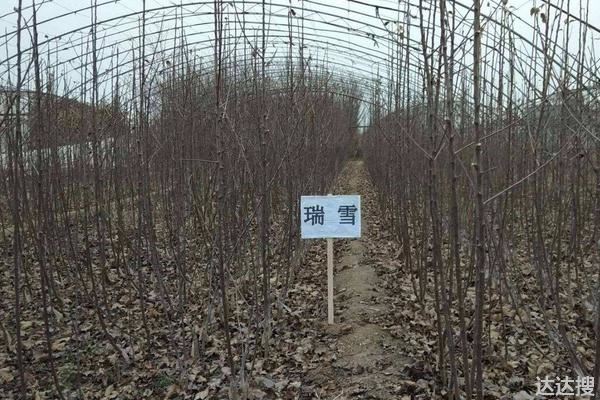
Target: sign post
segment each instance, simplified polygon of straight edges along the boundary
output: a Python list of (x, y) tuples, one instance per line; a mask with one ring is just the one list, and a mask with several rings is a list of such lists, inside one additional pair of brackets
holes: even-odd
[(328, 304), (328, 324), (334, 324), (333, 286), (334, 266), (333, 259), (334, 255), (333, 238), (359, 238), (361, 234), (361, 211), (360, 196), (356, 195), (344, 196), (301, 196), (301, 239), (316, 239), (323, 238), (327, 239), (327, 256)]
[[(333, 238), (327, 238), (327, 268), (328, 290), (328, 324), (334, 324), (334, 304), (333, 300), (334, 294), (334, 257)], [(331, 194), (328, 195), (331, 196)]]

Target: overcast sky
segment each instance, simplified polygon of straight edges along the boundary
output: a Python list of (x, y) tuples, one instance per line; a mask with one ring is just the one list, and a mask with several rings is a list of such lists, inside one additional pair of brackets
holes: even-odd
[[(362, 0), (358, 2), (347, 0), (304, 0), (306, 46), (305, 55), (310, 55), (314, 61), (326, 58), (333, 69), (341, 75), (380, 76), (385, 80), (389, 75), (389, 41), (382, 39), (401, 32), (415, 41), (419, 40), (418, 27), (407, 28), (406, 23), (418, 24), (418, 7), (409, 6), (410, 20), (406, 16), (406, 3), (388, 0)], [(84, 60), (81, 56), (89, 40), (90, 10), (82, 10), (86, 2), (78, 0), (53, 0), (42, 4), (38, 15), (40, 40), (47, 40), (53, 53), (58, 50), (57, 55), (51, 55), (52, 62), (64, 62), (62, 70), (67, 71), (79, 68)], [(147, 0), (147, 44), (149, 53), (158, 38), (164, 41), (165, 50), (172, 47), (172, 29), (176, 23), (175, 16), (184, 15), (183, 21), (188, 40), (206, 60), (210, 60), (212, 41), (212, 1)], [(120, 64), (125, 64), (131, 49), (138, 44), (139, 12), (142, 8), (142, 0), (113, 0), (99, 8), (98, 19), (101, 23), (98, 34), (101, 57), (108, 58), (101, 62), (100, 72), (114, 67), (115, 57), (110, 57), (117, 49), (120, 53)], [(287, 54), (288, 41), (288, 14), (291, 6), (295, 14), (292, 18), (294, 51), (298, 51), (298, 33), (302, 4), (299, 0), (278, 0), (269, 2), (269, 57), (274, 60)], [(245, 5), (241, 1), (227, 2), (228, 26), (232, 32), (237, 31), (239, 45), (251, 46), (259, 35), (261, 5), (259, 0), (248, 0)], [(0, 57), (0, 81), (6, 80), (6, 54), (13, 55), (17, 44), (13, 34), (16, 27), (15, 0), (1, 0), (0, 5), (0, 33), (9, 35), (0, 40), (4, 48)], [(513, 17), (515, 30), (529, 41), (533, 37), (531, 25), (536, 17), (530, 15), (531, 8), (536, 6), (536, 0), (507, 0)], [(466, 7), (457, 6), (457, 20), (466, 19), (457, 29), (457, 34), (471, 36), (471, 15)], [(590, 0), (589, 18), (590, 24), (600, 27), (600, 1)], [(501, 19), (502, 13), (497, 5), (498, 1), (484, 0), (483, 12), (495, 19)], [(596, 51), (596, 61), (600, 56), (600, 34), (590, 30), (588, 52)], [(576, 54), (579, 23), (574, 22), (570, 24), (569, 47), (571, 53)], [(525, 40), (517, 39), (517, 46), (525, 63), (533, 54), (531, 47)], [(471, 48), (468, 44), (464, 46), (466, 54), (458, 54), (456, 58), (468, 65)], [(571, 13), (580, 17), (579, 0), (571, 0)], [(241, 11), (245, 6), (246, 36), (241, 35)], [(410, 55), (415, 64), (421, 62), (420, 50), (416, 47)], [(486, 34), (494, 34), (493, 23), (485, 26)], [(31, 17), (31, 8), (24, 12), (26, 19)], [(159, 8), (184, 3), (183, 7)], [(43, 45), (42, 52), (47, 53), (48, 45)], [(70, 76), (70, 81), (76, 82), (78, 77)], [(471, 0), (462, 0), (464, 4), (471, 5)], [(358, 3), (378, 4), (379, 8), (373, 6)], [(28, 0), (23, 0), (24, 7), (30, 4)], [(559, 0), (553, 0), (553, 4), (561, 4)], [(24, 47), (30, 42), (24, 38)], [(101, 4), (107, 0), (97, 0)]]

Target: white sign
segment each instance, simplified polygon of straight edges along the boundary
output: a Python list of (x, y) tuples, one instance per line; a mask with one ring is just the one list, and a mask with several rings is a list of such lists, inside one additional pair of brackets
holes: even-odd
[(361, 235), (361, 207), (359, 195), (340, 195), (338, 196), (301, 196), (300, 219), (301, 217), (301, 237), (305, 239), (328, 238), (359, 238)]

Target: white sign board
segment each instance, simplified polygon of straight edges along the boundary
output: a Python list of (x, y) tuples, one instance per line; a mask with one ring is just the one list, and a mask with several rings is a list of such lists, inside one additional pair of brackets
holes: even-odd
[(339, 195), (337, 196), (301, 196), (300, 219), (301, 217), (301, 237), (305, 239), (328, 238), (359, 238), (361, 235), (361, 207), (359, 195)]

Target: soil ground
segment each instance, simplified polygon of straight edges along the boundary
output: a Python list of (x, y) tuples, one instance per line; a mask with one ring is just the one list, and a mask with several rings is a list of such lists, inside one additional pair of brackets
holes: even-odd
[[(308, 379), (314, 386), (327, 389), (324, 398), (396, 399), (426, 390), (428, 382), (412, 373), (415, 366), (414, 351), (403, 341), (393, 317), (397, 301), (411, 302), (410, 278), (405, 279), (406, 289), (402, 298), (393, 300), (386, 287), (385, 276), (392, 263), (394, 249), (390, 242), (388, 246), (381, 245), (388, 242), (376, 201), (376, 196), (361, 160), (348, 163), (340, 178), (336, 194), (360, 194), (362, 206), (362, 237), (357, 240), (335, 240), (335, 324), (322, 326), (331, 340), (330, 350), (334, 352), (330, 362), (322, 365), (309, 372)], [(422, 364), (420, 368), (424, 378), (428, 368)]]

